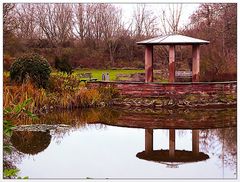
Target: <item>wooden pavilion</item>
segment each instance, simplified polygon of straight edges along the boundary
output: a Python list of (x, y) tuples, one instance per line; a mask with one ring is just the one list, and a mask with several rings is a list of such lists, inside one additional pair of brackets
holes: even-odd
[[(91, 82), (87, 83), (87, 88), (112, 87), (117, 90), (123, 99), (116, 101), (117, 105), (143, 107), (152, 107), (156, 108), (167, 107), (200, 107), (198, 106), (205, 107), (216, 107), (229, 105), (236, 106), (237, 83), (236, 81), (214, 82), (200, 82), (200, 45), (209, 44), (209, 41), (208, 41), (186, 36), (173, 34), (174, 35), (167, 35), (137, 42), (138, 45), (145, 45), (145, 81), (143, 82), (135, 81), (137, 82), (115, 81), (105, 81)], [(188, 45), (192, 46), (192, 71), (190, 76), (192, 76), (192, 82), (175, 82), (175, 72), (175, 47), (178, 45)], [(169, 83), (153, 82), (153, 45), (165, 45), (169, 46)], [(219, 96), (224, 94), (224, 100)], [(229, 96), (234, 99), (230, 101)], [(193, 95), (195, 99), (191, 100)], [(212, 99), (214, 95), (214, 99)]]
[(200, 45), (205, 44), (209, 44), (209, 41), (199, 39), (191, 37), (175, 34), (170, 34), (172, 35), (167, 35), (154, 38), (137, 42), (138, 45), (144, 45), (145, 47), (145, 82), (153, 82), (153, 46), (156, 45), (165, 45), (169, 46), (169, 82), (171, 83), (175, 82), (175, 46), (180, 45), (192, 45), (192, 82), (199, 82), (200, 64)]

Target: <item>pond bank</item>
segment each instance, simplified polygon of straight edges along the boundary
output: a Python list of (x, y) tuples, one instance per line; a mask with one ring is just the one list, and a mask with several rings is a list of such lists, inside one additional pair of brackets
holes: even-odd
[(18, 126), (15, 130), (22, 131), (27, 131), (68, 130), (72, 128), (78, 128), (93, 127), (97, 124), (101, 125), (103, 124), (107, 125), (116, 126), (138, 128), (162, 128), (195, 129), (199, 129), (230, 127), (235, 127), (237, 123), (236, 122), (237, 115), (236, 112), (236, 108), (209, 109), (203, 108), (199, 109), (193, 108), (185, 109), (187, 108), (169, 109), (164, 108), (160, 109), (140, 108), (130, 108), (126, 109), (119, 107), (105, 107), (101, 108), (94, 108), (76, 109), (69, 111), (61, 111), (63, 112), (56, 111), (46, 114), (39, 116), (39, 119), (32, 122), (23, 121), (18, 122)]
[(131, 107), (152, 108), (156, 109), (165, 107), (166, 108), (217, 108), (232, 107), (236, 107), (237, 105), (237, 101), (233, 98), (224, 97), (226, 98), (213, 97), (211, 96), (200, 97), (193, 95), (187, 95), (186, 97), (180, 98), (163, 97), (155, 98), (128, 98), (130, 97), (123, 98), (119, 98), (113, 99), (112, 104), (116, 106), (128, 108)]
[(14, 128), (14, 131), (36, 131), (45, 132), (53, 130), (66, 130), (70, 128), (71, 127), (70, 125), (60, 124), (53, 125), (41, 124), (33, 124), (29, 125), (19, 125)]
[(206, 82), (190, 83), (186, 82), (180, 83), (155, 83), (133, 82), (95, 82), (87, 83), (87, 88), (113, 88), (119, 92), (119, 97), (112, 99), (111, 104), (113, 105), (131, 107), (149, 107), (153, 108), (170, 107), (231, 107), (235, 107), (237, 103), (237, 82), (233, 81), (229, 82)]

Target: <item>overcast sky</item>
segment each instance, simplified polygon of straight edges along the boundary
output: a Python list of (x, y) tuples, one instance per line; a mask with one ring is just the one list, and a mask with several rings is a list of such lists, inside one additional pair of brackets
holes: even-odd
[[(182, 27), (190, 22), (189, 20), (189, 16), (190, 16), (196, 11), (200, 4), (188, 4), (184, 3), (186, 4), (182, 4), (182, 12), (180, 20), (180, 27)], [(122, 8), (122, 13), (124, 18), (124, 22), (128, 22), (132, 20), (131, 19), (133, 12), (136, 7), (136, 4), (117, 4), (115, 5), (121, 8)], [(148, 9), (152, 10), (158, 17), (161, 13), (161, 9), (165, 9), (168, 10), (169, 4), (157, 3), (159, 4), (147, 4)]]

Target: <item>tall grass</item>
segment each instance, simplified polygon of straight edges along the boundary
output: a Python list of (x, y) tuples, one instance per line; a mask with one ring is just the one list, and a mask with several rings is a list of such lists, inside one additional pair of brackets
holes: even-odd
[(7, 107), (15, 105), (20, 102), (22, 102), (28, 98), (32, 98), (33, 102), (27, 106), (29, 111), (34, 112), (46, 112), (55, 108), (68, 109), (83, 107), (94, 107), (99, 105), (103, 102), (107, 102), (109, 95), (112, 91), (108, 93), (106, 90), (88, 89), (83, 85), (80, 84), (79, 80), (76, 76), (72, 75), (58, 74), (51, 75), (49, 83), (47, 89), (39, 88), (35, 87), (33, 83), (29, 80), (21, 85), (9, 82), (9, 77), (5, 73), (3, 93), (3, 106)]
[(29, 98), (33, 98), (33, 101), (27, 107), (31, 112), (35, 111), (35, 108), (40, 108), (44, 106), (45, 103), (46, 105), (47, 100), (46, 93), (44, 89), (39, 89), (35, 87), (32, 83), (28, 82), (21, 85), (5, 86), (4, 84), (3, 93), (3, 104), (4, 108), (7, 107), (11, 107), (19, 103), (20, 103)]

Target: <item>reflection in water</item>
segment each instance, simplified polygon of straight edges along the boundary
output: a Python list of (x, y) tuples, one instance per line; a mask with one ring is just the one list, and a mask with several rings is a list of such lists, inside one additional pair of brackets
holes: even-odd
[(32, 131), (14, 131), (12, 136), (11, 137), (11, 142), (14, 147), (19, 151), (25, 154), (29, 154), (34, 155), (39, 153), (46, 149), (49, 145), (51, 141), (51, 136), (49, 130), (48, 132)]
[(221, 163), (217, 164), (220, 166), (229, 166), (236, 173), (237, 167), (236, 169), (237, 163), (237, 128), (235, 127), (230, 127), (232, 128), (217, 129), (213, 130), (211, 129), (203, 130), (201, 133), (202, 138), (201, 143), (202, 148), (205, 152), (210, 153), (211, 153), (218, 158), (221, 159)]
[(3, 159), (3, 168), (6, 169), (17, 169), (16, 165), (20, 163), (23, 159), (24, 158), (24, 154), (36, 155), (41, 152), (45, 150), (49, 145), (51, 141), (51, 136), (49, 130), (48, 132), (32, 131), (13, 131), (13, 133), (10, 139), (10, 141), (13, 147), (10, 154), (5, 151), (4, 150)]
[[(50, 124), (65, 124), (70, 125), (74, 127), (80, 128), (87, 126), (92, 123), (98, 123), (116, 126), (121, 126), (135, 128), (150, 128), (154, 129), (158, 128), (167, 129), (205, 129), (214, 128), (231, 127), (236, 126), (237, 119), (236, 108), (214, 109), (166, 109), (154, 110), (150, 109), (138, 110), (125, 110), (118, 108), (92, 108), (88, 109), (78, 109), (71, 111), (67, 111), (55, 112), (40, 116), (40, 120), (34, 121), (35, 124), (39, 123)], [(30, 124), (28, 123), (21, 122), (25, 124)]]
[(172, 165), (176, 166), (175, 162), (179, 163), (179, 162), (183, 163), (190, 162), (195, 162), (205, 160), (209, 158), (209, 156), (208, 155), (203, 153), (204, 152), (199, 152), (199, 130), (192, 130), (192, 151), (178, 150), (176, 150), (175, 145), (175, 129), (169, 129), (169, 150), (153, 150), (153, 129), (145, 129), (145, 151), (141, 152), (136, 155), (138, 158), (150, 161), (159, 162), (170, 162), (172, 163), (167, 165)]
[[(137, 168), (140, 162), (147, 162), (146, 166), (153, 163), (145, 160), (154, 161), (163, 164), (167, 164), (167, 167), (178, 167), (178, 164), (187, 162), (195, 165), (199, 165), (199, 161), (206, 161), (209, 169), (213, 163), (218, 163), (219, 168), (230, 167), (236, 174), (237, 158), (236, 159), (237, 151), (236, 108), (222, 109), (200, 109), (196, 110), (192, 109), (180, 109), (168, 110), (164, 109), (158, 110), (122, 110), (118, 108), (98, 108), (94, 109), (82, 109), (70, 111), (53, 112), (46, 115), (42, 115), (35, 123), (53, 124), (65, 124), (73, 126), (66, 137), (66, 131), (46, 132), (25, 132), (15, 131), (11, 139), (11, 141), (16, 149), (23, 153), (38, 156), (38, 152), (46, 153), (48, 146), (54, 145), (53, 142), (56, 138), (61, 142), (68, 138), (74, 137), (67, 147), (71, 148), (77, 144), (80, 145), (82, 141), (86, 141), (86, 147), (82, 146), (81, 150), (83, 150), (94, 141), (98, 139), (98, 135), (94, 138), (96, 132), (104, 133), (105, 130), (112, 130), (120, 125), (119, 130), (124, 130), (132, 127), (131, 131), (137, 131), (133, 128), (140, 128), (145, 130), (145, 151), (144, 144), (134, 153), (130, 155), (137, 160), (133, 164)], [(161, 129), (169, 131), (168, 145), (168, 149), (154, 150), (153, 131), (157, 129)], [(113, 138), (109, 135), (110, 145), (111, 146), (118, 142), (122, 151), (117, 151), (121, 153), (135, 147), (134, 143), (126, 149), (125, 142), (121, 144), (121, 137)], [(189, 139), (186, 134), (188, 130), (192, 130), (191, 139), (192, 137), (191, 147), (192, 151), (186, 148)], [(90, 134), (80, 140), (73, 134), (77, 132), (83, 133), (86, 132)], [(101, 146), (97, 143), (89, 152), (101, 150)], [(183, 141), (183, 146), (180, 151), (176, 146), (178, 141)], [(74, 157), (74, 161), (81, 157), (78, 154), (74, 155), (66, 156), (70, 159)], [(97, 152), (99, 163), (104, 163), (107, 161), (102, 161), (102, 156)], [(88, 176), (94, 175), (94, 171), (89, 167), (90, 172)], [(139, 131), (135, 138), (143, 137)], [(175, 135), (178, 130), (182, 132), (181, 136)], [(109, 155), (111, 155), (113, 148), (108, 148)], [(74, 168), (78, 168), (82, 161), (79, 161)], [(92, 160), (86, 157), (86, 165)], [(118, 161), (124, 161), (126, 158), (119, 158)], [(20, 121), (20, 123), (29, 124), (24, 121)], [(80, 166), (86, 170), (86, 166)], [(62, 160), (66, 160), (61, 155)], [(93, 166), (98, 164), (92, 163)], [(144, 143), (144, 139), (140, 142)], [(52, 146), (50, 150), (54, 150)], [(58, 142), (58, 145), (63, 145)], [(201, 178), (201, 175), (196, 177)], [(236, 175), (230, 177), (235, 177)]]

